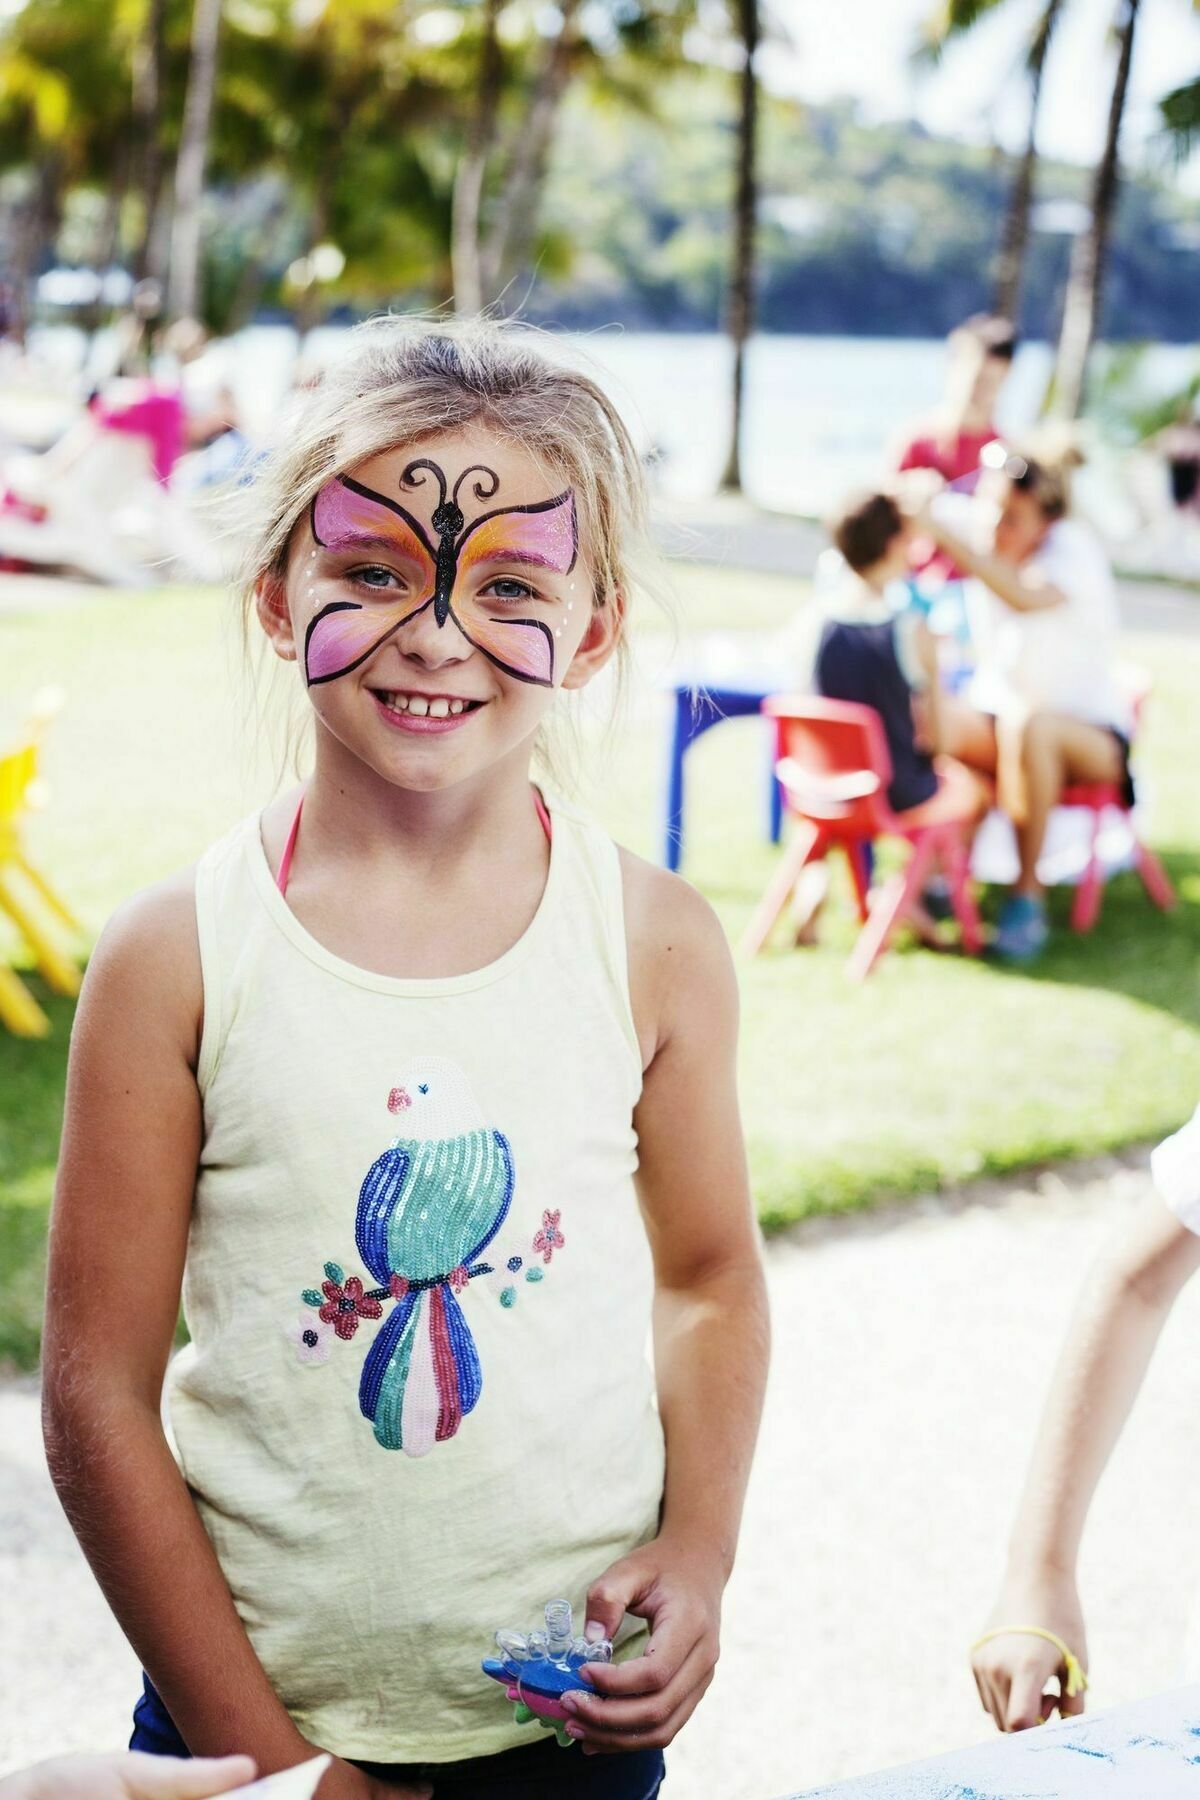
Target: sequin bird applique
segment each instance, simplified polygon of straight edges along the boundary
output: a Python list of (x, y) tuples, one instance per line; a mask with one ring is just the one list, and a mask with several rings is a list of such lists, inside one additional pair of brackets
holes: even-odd
[[(359, 1379), (359, 1405), (380, 1446), (418, 1457), (455, 1435), (480, 1398), (483, 1382), (478, 1350), (460, 1302), (477, 1277), (488, 1277), (487, 1286), (507, 1311), (516, 1303), (519, 1279), (537, 1286), (543, 1271), (527, 1260), (532, 1242), (511, 1236), (515, 1169), (508, 1139), (487, 1124), (463, 1070), (449, 1058), (430, 1056), (413, 1062), (387, 1096), (387, 1106), (402, 1130), (373, 1164), (360, 1188), (355, 1228), (358, 1252), (374, 1286), (330, 1260), (319, 1286), (302, 1289), (301, 1300), (317, 1316), (290, 1320), (284, 1329), (300, 1364), (317, 1366), (374, 1330)], [(498, 1250), (490, 1247), (507, 1220), (511, 1238)]]

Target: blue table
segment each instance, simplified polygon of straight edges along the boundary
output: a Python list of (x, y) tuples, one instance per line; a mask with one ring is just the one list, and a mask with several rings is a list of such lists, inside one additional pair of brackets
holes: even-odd
[(1009, 1736), (996, 1735), (978, 1746), (886, 1772), (801, 1791), (790, 1800), (1048, 1800), (1193, 1800), (1200, 1791), (1200, 1687), (1189, 1687), (1097, 1714), (1088, 1714)]
[[(763, 675), (729, 676), (707, 683), (678, 672), (669, 679), (675, 705), (668, 748), (663, 829), (663, 861), (668, 870), (678, 870), (683, 857), (684, 759), (689, 746), (704, 732), (730, 718), (759, 714), (763, 700), (787, 684)], [(775, 733), (768, 721), (763, 721), (767, 753), (765, 823), (771, 843), (780, 842), (783, 809), (781, 789), (775, 775)]]

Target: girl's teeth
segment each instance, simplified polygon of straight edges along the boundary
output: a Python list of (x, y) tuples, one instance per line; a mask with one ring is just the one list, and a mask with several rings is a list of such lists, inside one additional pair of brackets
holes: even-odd
[(443, 718), (449, 715), (450, 707), (447, 699), (441, 697), (431, 700), (428, 704), (428, 716)]
[(411, 696), (408, 700), (407, 710), (412, 716), (427, 716), (430, 711), (430, 704), (422, 696)]
[(451, 715), (456, 715), (461, 714), (464, 709), (464, 702), (460, 700), (451, 700), (449, 703), (449, 711)]

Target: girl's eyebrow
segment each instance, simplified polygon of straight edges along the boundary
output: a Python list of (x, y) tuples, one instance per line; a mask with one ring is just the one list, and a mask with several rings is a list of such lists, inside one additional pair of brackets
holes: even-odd
[(412, 556), (394, 537), (368, 532), (348, 532), (324, 543), (316, 540), (318, 549), (334, 552), (345, 550), (361, 551), (367, 549), (377, 549), (385, 551), (393, 556)]
[(530, 550), (509, 550), (499, 548), (478, 558), (477, 566), (494, 563), (502, 563), (549, 569), (556, 573), (563, 573), (561, 562)]

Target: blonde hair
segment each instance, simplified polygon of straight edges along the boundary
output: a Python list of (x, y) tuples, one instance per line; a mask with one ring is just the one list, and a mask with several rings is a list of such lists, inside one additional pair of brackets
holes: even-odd
[(354, 328), (349, 349), (295, 405), (277, 442), (233, 503), (233, 527), (241, 541), (235, 573), (248, 634), (257, 584), (265, 577), (284, 578), (292, 536), (316, 495), (330, 478), (382, 452), (475, 424), (520, 446), (545, 465), (550, 480), (573, 489), (583, 545), (594, 576), (593, 606), (621, 608), (617, 646), (618, 684), (624, 677), (628, 648), (622, 619), (635, 583), (653, 586), (644, 476), (636, 447), (616, 407), (595, 378), (542, 348), (548, 336), (520, 324), (482, 319), (444, 320), (388, 316)]

